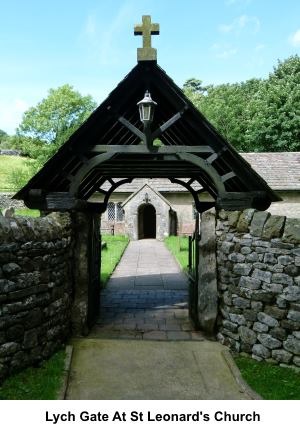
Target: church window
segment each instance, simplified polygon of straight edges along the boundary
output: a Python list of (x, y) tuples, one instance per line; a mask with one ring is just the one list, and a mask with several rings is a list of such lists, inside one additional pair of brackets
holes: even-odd
[(107, 215), (108, 221), (114, 221), (115, 219), (115, 203), (111, 202), (109, 202), (107, 206)]
[(116, 203), (112, 202), (109, 202), (107, 206), (107, 217), (108, 221), (116, 221), (121, 222), (119, 221), (124, 221), (124, 213), (121, 202)]
[(120, 202), (119, 201), (116, 205), (116, 217), (117, 221), (123, 221), (124, 219), (124, 212), (122, 207), (122, 203)]

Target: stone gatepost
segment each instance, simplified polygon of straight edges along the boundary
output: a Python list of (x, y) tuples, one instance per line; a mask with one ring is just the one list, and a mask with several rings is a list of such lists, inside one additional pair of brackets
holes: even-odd
[(73, 335), (87, 335), (91, 326), (93, 323), (99, 309), (100, 301), (100, 269), (101, 253), (100, 230), (100, 215), (88, 212), (75, 212), (73, 216), (74, 248), (73, 282), (74, 288), (74, 294), (72, 310), (72, 331)]
[(201, 217), (201, 224), (200, 226), (201, 236), (199, 244), (199, 255), (198, 278), (198, 319), (200, 328), (206, 333), (210, 335), (214, 333), (218, 310), (217, 274), (216, 249), (216, 237), (215, 233), (216, 219), (215, 209), (211, 209), (211, 210), (204, 212)]

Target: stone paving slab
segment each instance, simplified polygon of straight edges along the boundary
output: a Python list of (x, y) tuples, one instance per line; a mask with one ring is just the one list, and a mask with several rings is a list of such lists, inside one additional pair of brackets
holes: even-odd
[(173, 257), (162, 242), (152, 239), (130, 242), (120, 262), (107, 285), (101, 294), (101, 312), (98, 321), (90, 335), (108, 339), (108, 333), (115, 338), (117, 334), (132, 337), (132, 331), (135, 331), (135, 338), (144, 338), (172, 340), (176, 339), (176, 332), (178, 339), (198, 340), (204, 336), (200, 333), (198, 337), (192, 334), (193, 328), (189, 320), (188, 309), (188, 280)]
[[(147, 340), (143, 341), (128, 337), (123, 339), (76, 339), (72, 342), (74, 347), (69, 382), (66, 399), (73, 400), (164, 400), (186, 400), (219, 399), (225, 400), (250, 399), (249, 395), (237, 381), (224, 358), (223, 352), (226, 348), (218, 343), (205, 340), (201, 342), (180, 341), (172, 342), (162, 340), (158, 341)], [(132, 332), (130, 336), (136, 336)], [(149, 332), (148, 337), (152, 338)]]
[(201, 332), (194, 330), (188, 315), (188, 283), (174, 259), (162, 243), (154, 240), (147, 240), (130, 243), (122, 259), (101, 296), (101, 314), (87, 339), (73, 339), (74, 350), (66, 398), (74, 400), (129, 399), (250, 399), (249, 395), (239, 385), (223, 355), (225, 347), (216, 342), (207, 341)]

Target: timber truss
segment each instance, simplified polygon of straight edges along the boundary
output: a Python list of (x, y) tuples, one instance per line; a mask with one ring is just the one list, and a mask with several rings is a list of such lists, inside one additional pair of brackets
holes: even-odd
[[(86, 210), (100, 212), (105, 211), (111, 194), (121, 185), (130, 182), (135, 178), (168, 178), (171, 182), (180, 184), (192, 194), (197, 211), (202, 212), (214, 206), (230, 210), (238, 210), (246, 208), (267, 209), (272, 201), (281, 200), (251, 167), (218, 133), (159, 66), (153, 61), (142, 61), (136, 66), (89, 118), (14, 198), (23, 199), (28, 207), (41, 209), (47, 211), (62, 210)], [(148, 89), (158, 104), (152, 127), (152, 138), (159, 146), (148, 147), (143, 143), (143, 133), (136, 104), (143, 94)], [(102, 195), (99, 203), (94, 203), (96, 195)], [(203, 199), (204, 193), (210, 195), (210, 201)]]

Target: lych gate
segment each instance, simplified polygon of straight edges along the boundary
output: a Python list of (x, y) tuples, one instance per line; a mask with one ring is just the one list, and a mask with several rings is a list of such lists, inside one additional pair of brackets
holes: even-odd
[[(143, 34), (143, 48), (138, 49), (138, 63), (85, 122), (15, 197), (24, 201), (28, 207), (47, 211), (71, 211), (76, 225), (76, 248), (74, 267), (74, 290), (73, 327), (76, 332), (85, 332), (93, 323), (99, 311), (100, 268), (99, 247), (99, 215), (105, 211), (111, 194), (120, 185), (138, 178), (166, 178), (185, 187), (193, 195), (196, 210), (201, 214), (211, 208), (237, 210), (246, 208), (267, 209), (272, 201), (279, 200), (276, 195), (250, 166), (218, 133), (163, 70), (157, 65), (155, 49), (151, 47), (151, 34), (158, 34), (158, 24), (151, 24), (150, 16), (143, 18), (143, 26), (135, 27), (135, 34)], [(212, 321), (206, 325), (205, 318), (198, 318), (200, 313), (211, 306), (216, 308), (216, 295), (206, 303), (199, 283), (199, 292), (192, 295), (193, 314), (204, 330), (211, 331)], [(139, 217), (144, 217), (144, 225), (140, 227), (144, 234), (154, 235), (145, 228), (145, 218), (153, 215), (145, 204)], [(151, 97), (158, 103), (150, 129), (151, 118), (146, 118)], [(139, 106), (144, 108), (144, 129), (140, 120), (137, 104), (146, 91), (150, 92)], [(205, 259), (205, 242), (205, 233), (199, 244)], [(92, 202), (91, 197), (96, 193), (103, 197), (99, 203)], [(211, 196), (210, 201), (202, 201), (201, 197), (205, 191)], [(152, 145), (154, 140), (159, 138), (159, 146)], [(203, 275), (200, 282), (205, 282)]]

